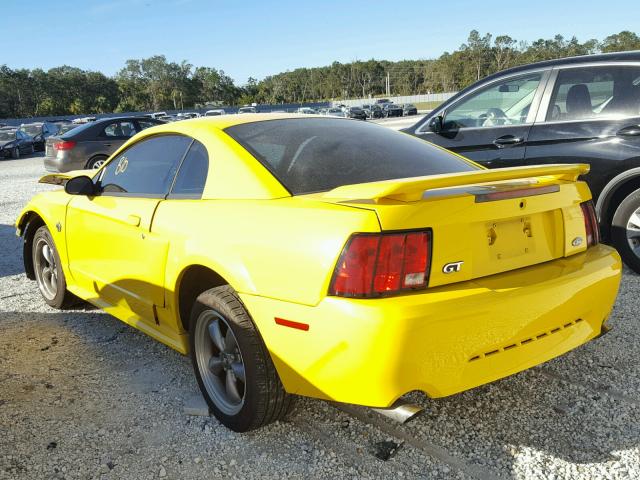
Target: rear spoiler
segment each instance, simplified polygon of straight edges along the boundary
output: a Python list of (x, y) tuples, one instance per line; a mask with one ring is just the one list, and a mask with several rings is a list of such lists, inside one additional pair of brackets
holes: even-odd
[(590, 169), (589, 164), (552, 164), (544, 165), (475, 170), (476, 171), (407, 178), (341, 186), (322, 194), (322, 198), (346, 200), (375, 200), (385, 198), (409, 202), (421, 200), (425, 190), (464, 186), (536, 177), (542, 177), (563, 181), (576, 181), (579, 176), (588, 173)]
[(96, 169), (91, 169), (87, 170), (76, 170), (63, 173), (54, 173), (45, 175), (39, 179), (38, 183), (44, 184), (59, 185), (65, 185), (68, 180), (77, 176), (88, 176), (92, 178), (98, 170)]

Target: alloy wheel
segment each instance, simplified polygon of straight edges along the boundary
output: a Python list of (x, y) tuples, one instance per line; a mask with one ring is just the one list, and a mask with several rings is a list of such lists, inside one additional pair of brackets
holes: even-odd
[(220, 410), (227, 415), (235, 415), (240, 411), (244, 403), (246, 390), (245, 365), (235, 336), (226, 319), (215, 310), (206, 310), (199, 315), (196, 325), (195, 340), (195, 354), (198, 367), (203, 383), (211, 399)]
[(91, 168), (94, 169), (99, 169), (105, 162), (105, 160), (101, 159), (94, 161)]
[(51, 246), (44, 238), (39, 238), (35, 247), (35, 269), (37, 282), (41, 292), (46, 299), (51, 300), (55, 298), (58, 290), (58, 272), (54, 252)]
[(627, 240), (631, 249), (637, 257), (640, 257), (640, 209), (637, 209), (632, 213), (627, 221), (626, 228), (626, 232)]

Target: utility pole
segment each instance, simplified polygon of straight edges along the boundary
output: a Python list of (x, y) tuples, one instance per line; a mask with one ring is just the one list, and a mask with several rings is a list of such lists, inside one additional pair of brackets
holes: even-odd
[(387, 72), (386, 81), (386, 96), (390, 96), (390, 76), (389, 72)]

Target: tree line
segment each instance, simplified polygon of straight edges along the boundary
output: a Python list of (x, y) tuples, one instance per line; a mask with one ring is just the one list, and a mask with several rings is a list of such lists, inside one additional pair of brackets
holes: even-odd
[(226, 105), (238, 105), (252, 103), (299, 103), (348, 98), (387, 95), (404, 95), (456, 91), (487, 75), (516, 65), (569, 56), (640, 49), (640, 38), (635, 32), (625, 31), (611, 35), (601, 41), (590, 39), (582, 43), (575, 37), (568, 39), (558, 35), (551, 39), (540, 39), (530, 43), (519, 41), (507, 35), (481, 34), (473, 29), (465, 43), (452, 52), (445, 52), (438, 59), (390, 61), (380, 60), (356, 61), (348, 63), (335, 62), (326, 67), (301, 68), (272, 75), (260, 80), (250, 77), (245, 85), (238, 86), (224, 71), (209, 67), (195, 67), (186, 61), (180, 63), (170, 62), (162, 55), (141, 59), (130, 59), (113, 78), (99, 72), (64, 66), (48, 69), (12, 69), (4, 65), (0, 67), (0, 118), (139, 111), (189, 109), (208, 102)]

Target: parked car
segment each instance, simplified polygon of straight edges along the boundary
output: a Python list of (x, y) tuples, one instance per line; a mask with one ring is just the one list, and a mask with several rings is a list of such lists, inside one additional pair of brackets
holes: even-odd
[(256, 113), (257, 113), (257, 111), (256, 107), (250, 106), (244, 106), (239, 108), (237, 113), (239, 114)]
[(314, 109), (309, 107), (301, 107), (297, 109), (297, 113), (302, 114), (315, 114), (319, 113)]
[(599, 243), (589, 189), (576, 178), (589, 169), (586, 165), (550, 165), (492, 171), (444, 150), (379, 125), (345, 119), (259, 114), (250, 119), (234, 116), (168, 124), (149, 129), (127, 142), (100, 170), (47, 175), (39, 181), (65, 187), (36, 195), (16, 219), (17, 233), (23, 237), (24, 267), (48, 305), (60, 309), (80, 297), (182, 353), (189, 353), (202, 394), (219, 422), (236, 431), (252, 430), (285, 416), (293, 393), (340, 402), (387, 408), (408, 392), (420, 390), (432, 398), (455, 394), (538, 365), (590, 341), (608, 330), (606, 320), (614, 303), (621, 275), (621, 259), (614, 249)]
[(328, 108), (324, 114), (324, 115), (328, 116), (341, 117), (345, 117), (346, 115), (343, 109), (339, 107), (330, 107), (332, 108)]
[(122, 117), (118, 118), (106, 118), (79, 126), (59, 136), (52, 136), (47, 139), (44, 161), (44, 166), (46, 170), (54, 172), (65, 172), (80, 169), (92, 169), (99, 168), (111, 154), (119, 148), (124, 142), (137, 133), (149, 127), (164, 123), (156, 119), (137, 117)]
[(345, 113), (346, 118), (352, 118), (362, 120), (366, 120), (367, 116), (365, 112), (362, 108), (358, 107), (349, 107)]
[(385, 103), (383, 107), (382, 106), (383, 112), (383, 114), (385, 118), (390, 117), (399, 117), (403, 116), (403, 109), (401, 106), (391, 103)]
[(417, 115), (418, 112), (416, 107), (412, 104), (403, 104), (402, 109), (403, 107), (403, 116), (406, 116)]
[(53, 135), (57, 134), (58, 130), (58, 126), (51, 122), (36, 122), (28, 124), (22, 124), (19, 130), (25, 133), (33, 139), (33, 144), (36, 151), (43, 151), (45, 148), (46, 139)]
[(371, 104), (373, 105), (368, 105), (364, 107), (363, 108), (368, 118), (372, 119), (383, 118), (384, 116), (383, 110), (381, 106), (377, 104)]
[(205, 112), (205, 116), (216, 116), (225, 115), (226, 113), (224, 109), (212, 109), (214, 110), (209, 110)]
[(380, 99), (377, 99), (375, 102), (375, 104), (379, 105), (382, 107), (384, 107), (385, 104), (392, 103), (391, 100), (384, 98)]
[(92, 116), (88, 116), (88, 117), (77, 118), (72, 120), (72, 123), (79, 124), (85, 124), (91, 122), (96, 121), (96, 117)]
[(597, 203), (596, 208), (603, 238), (615, 246), (628, 266), (640, 274), (640, 52), (625, 52), (560, 59), (516, 67), (490, 76), (466, 88), (431, 112), (422, 120), (404, 131), (464, 155), (489, 168), (539, 164), (587, 162), (592, 169), (585, 178)]
[(0, 157), (17, 159), (24, 154), (32, 154), (34, 151), (34, 145), (32, 137), (15, 127), (2, 127), (0, 130)]
[(155, 119), (159, 119), (162, 117), (167, 116), (167, 113), (163, 111), (159, 111), (161, 112), (156, 112), (148, 114), (147, 114), (150, 118)]

